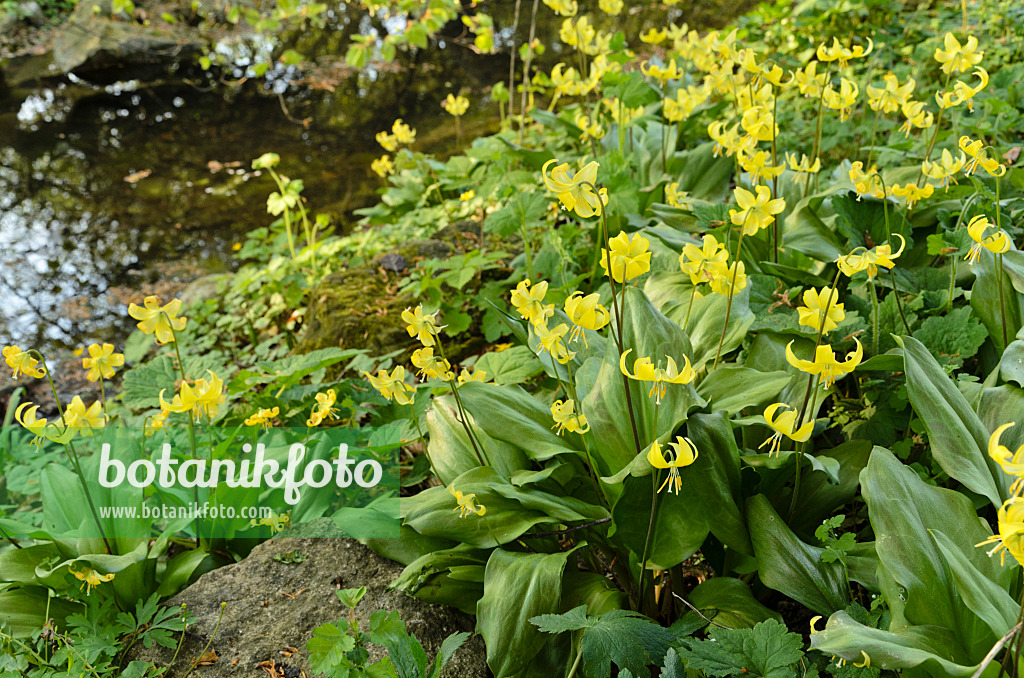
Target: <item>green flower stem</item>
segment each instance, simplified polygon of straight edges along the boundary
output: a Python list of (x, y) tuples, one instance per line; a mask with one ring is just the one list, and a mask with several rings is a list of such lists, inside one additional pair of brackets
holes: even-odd
[[(600, 208), (602, 235), (602, 241), (605, 246), (605, 267), (608, 273), (613, 305), (613, 313), (618, 319), (618, 334), (616, 338), (615, 328), (609, 330), (615, 342), (620, 356), (624, 351), (623, 345), (624, 339), (622, 322), (625, 299), (625, 268), (621, 286), (623, 303), (619, 304), (616, 294), (610, 256), (610, 243), (605, 206), (601, 203), (600, 194), (596, 186), (589, 182), (582, 182), (582, 184), (590, 187), (598, 197), (598, 203)], [(622, 375), (623, 384), (625, 392), (629, 417), (633, 434), (636, 453), (640, 455), (641, 447), (638, 427), (632, 401), (630, 387), (627, 376)]]
[[(658, 469), (652, 467), (651, 477), (652, 489), (651, 511), (640, 564), (641, 569), (638, 584), (638, 609), (642, 608), (645, 600), (645, 592), (644, 585), (647, 571), (646, 564), (655, 525), (660, 507), (658, 500), (658, 486), (659, 474)], [(657, 427), (657, 422), (660, 406), (656, 403), (655, 408), (654, 428), (653, 432), (655, 444), (658, 438)]]
[[(163, 314), (168, 322), (168, 326), (171, 332), (179, 369), (183, 382), (187, 381), (182, 358), (180, 352), (175, 330), (171, 324), (169, 315), (164, 310)], [(188, 413), (190, 444), (193, 458), (199, 458), (195, 432), (195, 425), (191, 408)], [(197, 516), (195, 520), (196, 538), (196, 547), (201, 549), (201, 521)], [(198, 487), (193, 487), (193, 494), (194, 501), (198, 504)]]
[[(830, 69), (827, 69), (819, 97), (815, 133), (812, 156), (810, 163), (813, 167), (814, 162), (819, 158), (823, 123), (823, 109), (824, 91), (825, 87), (829, 86), (831, 73)], [(815, 187), (817, 187), (817, 175), (815, 175)], [(806, 198), (806, 190), (804, 196)], [(808, 187), (810, 183), (808, 180)]]
[[(284, 217), (290, 254), (294, 264), (296, 258), (293, 235), (291, 230), (290, 219), (290, 209), (285, 205), (284, 213)], [(277, 185), (283, 198), (286, 192), (285, 187), (279, 176), (271, 167), (266, 168)]]
[[(911, 331), (903, 309), (902, 303), (898, 291), (894, 272), (891, 267), (889, 271), (897, 308), (903, 324), (908, 335), (910, 335)], [(883, 211), (887, 242), (892, 244), (892, 237), (889, 213), (888, 199), (884, 197), (882, 198)], [(877, 180), (881, 187), (884, 196), (888, 196), (888, 189), (883, 179), (879, 173), (871, 174), (871, 180)], [(876, 326), (875, 330), (876, 342), (878, 332)], [(877, 308), (877, 300), (875, 297), (875, 304)], [(877, 344), (874, 352), (877, 354)]]
[(874, 119), (869, 147), (869, 154), (865, 166), (868, 171), (870, 171), (871, 163), (876, 136), (877, 128), (881, 110), (881, 106), (876, 110)]
[(566, 678), (574, 678), (574, 677), (579, 666), (582, 658), (582, 649), (581, 645), (577, 648), (576, 657), (574, 661)]
[(685, 332), (688, 325), (688, 321), (691, 314), (693, 303), (694, 305), (697, 288), (697, 284), (693, 284), (689, 304), (683, 325), (683, 329)]
[(869, 278), (870, 294), (872, 305), (872, 355), (877, 355), (879, 350), (879, 333), (880, 317), (879, 304), (877, 296), (876, 287), (873, 278)]
[[(773, 83), (772, 87), (773, 101), (772, 135), (771, 142), (772, 163), (773, 167), (777, 167), (776, 130), (777, 126), (776, 122), (777, 118), (777, 88)], [(778, 219), (773, 219), (773, 262), (778, 264), (779, 243), (779, 224)], [(772, 193), (773, 198), (778, 198), (778, 175), (772, 177), (773, 184)]]
[[(518, 143), (522, 146), (525, 126), (527, 101), (530, 84), (530, 72), (533, 54), (532, 45), (536, 34), (537, 16), (539, 4), (539, 0), (534, 0), (532, 7), (530, 29), (527, 44), (531, 46), (527, 51), (526, 57), (524, 60), (522, 86), (520, 105), (520, 123), (518, 133)], [(510, 102), (514, 95), (514, 91), (510, 91)]]
[(713, 365), (712, 370), (716, 369), (720, 358), (726, 334), (731, 313), (732, 302), (735, 295), (735, 284), (738, 272), (742, 248), (742, 244), (745, 234), (745, 225), (750, 216), (751, 212), (749, 209), (742, 226), (734, 262), (734, 268), (732, 278), (730, 282), (729, 293), (727, 301), (727, 308), (715, 360)]
[[(64, 445), (65, 450), (77, 474), (92, 515), (108, 553), (115, 554), (105, 534), (97, 511), (83, 473), (77, 453), (72, 442), (68, 440)], [(33, 349), (27, 352), (37, 356), (42, 364), (49, 385), (65, 431), (67, 431), (68, 423), (49, 369), (44, 356), (37, 350)]]
[[(584, 445), (585, 452), (591, 477), (593, 481), (598, 497), (602, 499), (605, 508), (611, 509), (611, 503), (598, 477), (598, 472), (591, 455), (587, 442), (585, 433), (579, 433), (580, 437)], [(571, 359), (566, 363), (566, 367), (568, 374), (568, 386), (578, 415), (582, 415), (582, 404), (578, 396), (574, 382), (574, 377), (572, 373), (572, 361)], [(552, 354), (552, 367), (557, 377), (557, 370), (554, 366), (554, 357)]]
[[(487, 465), (482, 452), (482, 447), (477, 440), (469, 424), (468, 416), (460, 395), (456, 378), (452, 369), (452, 379), (448, 381), (458, 408), (461, 422), (481, 466)], [(448, 362), (444, 354), (440, 337), (435, 334), (437, 347), (439, 356), (443, 361)], [(449, 363), (449, 369), (451, 369), (451, 363)]]
[(197, 668), (200, 658), (207, 653), (218, 631), (222, 621), (227, 604), (225, 602), (221, 602), (220, 607), (220, 613), (214, 628), (205, 647), (190, 664), (188, 672), (186, 674), (185, 678), (189, 678), (194, 670)]
[[(917, 181), (915, 183), (920, 187), (924, 174), (924, 164), (930, 160), (930, 155), (934, 149), (945, 109), (940, 107), (934, 123), (934, 131), (927, 147), (925, 155)], [(941, 91), (944, 92), (947, 90), (952, 73), (948, 73), (945, 82)]]
[(101, 373), (99, 380), (98, 379), (101, 391), (101, 406), (105, 422), (109, 422), (109, 418), (107, 414), (106, 408), (105, 397), (105, 389), (104, 380)]
[(1002, 330), (1003, 347), (1005, 348), (1008, 344), (1008, 335), (1005, 306), (1003, 284), (1003, 257), (1002, 253), (996, 253), (995, 256), (999, 299)]

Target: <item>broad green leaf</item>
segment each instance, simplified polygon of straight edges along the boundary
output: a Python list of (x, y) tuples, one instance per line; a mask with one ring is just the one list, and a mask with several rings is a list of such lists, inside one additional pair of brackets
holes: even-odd
[(82, 606), (57, 597), (49, 598), (49, 590), (43, 587), (30, 586), (11, 590), (0, 591), (0, 630), (16, 638), (23, 639), (38, 638), (47, 620), (47, 613), (49, 618), (64, 620), (70, 615), (83, 610)]
[(989, 432), (994, 431), (1004, 424), (1015, 421), (1016, 425), (1004, 430), (1000, 436), (999, 443), (1013, 452), (1024, 444), (1024, 389), (1012, 384), (1004, 384), (993, 388), (984, 388), (978, 410), (980, 416), (984, 425)]
[(982, 321), (997, 350), (1002, 351), (1010, 341), (1004, 342), (1003, 322), (1005, 317), (1006, 330), (1005, 335), (1011, 341), (1021, 328), (1024, 314), (1024, 295), (1017, 293), (1011, 282), (1011, 278), (1004, 270), (1002, 289), (1002, 310), (1000, 306), (1000, 291), (995, 260), (995, 255), (983, 249), (979, 257), (972, 267), (976, 277), (971, 293), (971, 307)]
[(1000, 362), (1000, 367), (1002, 378), (1007, 381), (1012, 382), (1020, 386), (1024, 387), (1024, 340), (1018, 339), (1011, 342), (1003, 353)]
[(680, 653), (690, 671), (703, 671), (706, 676), (756, 676), (764, 678), (792, 678), (795, 674), (793, 666), (803, 658), (802, 641), (799, 635), (789, 632), (784, 624), (774, 619), (767, 619), (750, 628), (738, 629), (725, 629), (710, 627), (708, 640), (689, 639)]
[(763, 373), (748, 367), (736, 366), (723, 366), (711, 372), (700, 384), (697, 388), (698, 395), (707, 400), (714, 411), (724, 411), (729, 414), (735, 414), (747, 407), (766, 404), (793, 380), (793, 375), (783, 371)]
[[(433, 471), (443, 483), (449, 484), (458, 476), (481, 465), (467, 432), (460, 422), (453, 396), (434, 397), (426, 416), (427, 429), (429, 436), (427, 451)], [(526, 457), (519, 448), (491, 438), (473, 422), (468, 422), (476, 439), (483, 447), (484, 460), (493, 462), (496, 469), (504, 476), (510, 476), (513, 472), (527, 467)]]
[(731, 628), (750, 628), (760, 622), (770, 618), (782, 621), (782, 615), (766, 607), (754, 598), (746, 583), (731, 577), (713, 577), (698, 585), (688, 596), (690, 603), (700, 610), (704, 616), (723, 626)]
[[(124, 372), (122, 401), (125, 406), (134, 409), (144, 409), (160, 407), (159, 395), (162, 390), (166, 391), (165, 398), (169, 403), (176, 391), (175, 384), (182, 377), (176, 367), (176, 362), (170, 355), (162, 355), (140, 366), (133, 368)], [(224, 379), (223, 364), (217, 357), (206, 355), (195, 357), (184, 355), (183, 359), (185, 366), (185, 373), (191, 379), (208, 377), (207, 370), (211, 370)]]
[(459, 391), (464, 404), (477, 423), (491, 438), (523, 451), (514, 465), (523, 468), (527, 468), (526, 455), (536, 461), (544, 461), (558, 455), (567, 454), (579, 455), (582, 443), (578, 434), (557, 435), (552, 428), (553, 421), (550, 410), (518, 386), (504, 386), (475, 382), (468, 382), (460, 387)]
[(887, 450), (875, 446), (861, 479), (862, 491), (868, 505), (870, 522), (876, 538), (875, 548), (884, 569), (905, 591), (904, 615), (909, 624), (943, 627), (953, 633), (958, 642), (943, 655), (958, 661), (978, 662), (996, 640), (984, 623), (968, 609), (958, 594), (941, 552), (929, 535), (929, 530), (941, 530), (985, 576), (994, 581), (1000, 578), (998, 561), (989, 559), (984, 550), (973, 547), (991, 535), (977, 516), (970, 500), (959, 492), (929, 485)]
[[(424, 555), (410, 563), (396, 580), (390, 584), (392, 588), (402, 590), (427, 602), (452, 606), (470, 614), (475, 614), (478, 600), (483, 596), (484, 571), (490, 551), (460, 544), (451, 548), (443, 548)], [(476, 572), (473, 577), (466, 576), (469, 568)], [(452, 576), (452, 571), (461, 573), (458, 579)]]
[(748, 329), (754, 322), (754, 314), (749, 309), (750, 285), (734, 296), (729, 314), (729, 322), (723, 343), (722, 331), (729, 299), (719, 294), (709, 294), (695, 301), (691, 312), (687, 314), (687, 303), (681, 303), (665, 306), (665, 314), (681, 326), (686, 323), (685, 329), (693, 347), (690, 357), (695, 369), (713, 361), (718, 353), (718, 345), (722, 342), (721, 356), (725, 356), (740, 345)]
[(932, 454), (945, 472), (971, 490), (988, 498), (993, 505), (999, 507), (1008, 495), (1008, 489), (1012, 480), (987, 453), (988, 433), (970, 405), (924, 345), (913, 337), (899, 337), (904, 353), (909, 400), (924, 424), (932, 449)]
[(278, 387), (293, 385), (312, 373), (353, 357), (361, 352), (357, 349), (324, 348), (305, 354), (290, 356), (278, 360), (257, 362), (253, 368), (241, 371), (228, 385), (228, 393), (240, 393), (260, 384), (274, 383)]
[(849, 603), (847, 583), (841, 565), (837, 562), (825, 563), (820, 559), (824, 549), (811, 546), (798, 539), (786, 525), (765, 496), (756, 495), (747, 500), (747, 516), (751, 539), (758, 562), (758, 573), (761, 580), (766, 586), (781, 592), (819, 614), (826, 615), (843, 608)]
[(925, 675), (969, 678), (975, 671), (978, 665), (963, 665), (950, 660), (950, 649), (957, 644), (954, 634), (946, 629), (933, 626), (907, 626), (898, 628), (893, 632), (873, 628), (857, 622), (844, 611), (839, 611), (830, 617), (825, 629), (811, 635), (810, 642), (812, 648), (850, 661), (862, 661), (862, 651), (869, 655), (873, 667), (896, 671), (921, 666), (925, 669)]
[(828, 457), (838, 462), (838, 483), (834, 483), (823, 473), (811, 473), (804, 478), (791, 527), (798, 533), (811, 534), (821, 521), (833, 515), (837, 509), (855, 497), (860, 489), (860, 472), (867, 465), (872, 447), (870, 440), (848, 440), (834, 448), (819, 452), (817, 456), (818, 460)]
[(703, 515), (713, 534), (724, 543), (742, 553), (752, 555), (753, 551), (745, 522), (738, 503), (741, 494), (739, 453), (728, 419), (721, 412), (713, 414), (697, 414), (688, 419), (687, 434), (699, 451), (696, 462), (683, 470), (689, 481), (689, 490), (683, 489), (697, 500), (697, 515)]
[(967, 607), (985, 622), (997, 638), (1004, 636), (1015, 624), (1020, 608), (1007, 591), (980, 572), (965, 556), (961, 548), (940, 530), (930, 530), (929, 533), (945, 559), (954, 585)]
[(484, 370), (497, 385), (519, 384), (543, 372), (543, 367), (534, 352), (528, 346), (514, 346), (503, 351), (491, 351), (480, 357), (474, 366), (476, 370)]
[(314, 672), (331, 674), (335, 672), (335, 667), (343, 667), (345, 663), (345, 653), (355, 648), (355, 639), (346, 633), (335, 624), (327, 623), (314, 628), (313, 637), (306, 643), (306, 648), (310, 655), (311, 666)]
[(555, 554), (531, 554), (495, 549), (488, 560), (485, 572), (484, 593), (477, 606), (477, 631), (484, 639), (487, 649), (487, 662), (496, 678), (512, 676), (528, 667), (545, 642), (545, 636), (528, 620), (535, 616), (558, 612), (561, 603), (563, 574), (568, 558), (576, 549)]

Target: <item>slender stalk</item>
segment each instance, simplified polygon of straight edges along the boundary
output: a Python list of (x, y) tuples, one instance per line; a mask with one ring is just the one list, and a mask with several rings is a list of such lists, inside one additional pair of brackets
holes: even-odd
[(1002, 330), (1003, 347), (1007, 346), (1008, 342), (1008, 336), (1004, 296), (1003, 285), (1003, 256), (1000, 252), (995, 255), (999, 299)]
[[(479, 444), (469, 424), (467, 413), (462, 401), (459, 391), (457, 381), (452, 370), (452, 379), (447, 382), (452, 390), (460, 415), (460, 421), (467, 435), (481, 466), (487, 465), (482, 452), (482, 448)], [(436, 343), (441, 360), (448, 362), (444, 355), (442, 344), (438, 336)]]
[[(925, 156), (916, 184), (920, 187), (924, 174), (924, 164), (930, 160), (931, 153), (934, 149), (939, 131), (945, 108), (940, 107), (934, 125), (934, 131), (927, 147)], [(948, 73), (943, 87), (941, 91), (946, 92), (952, 74)]]
[[(539, 0), (534, 0), (532, 9), (530, 29), (528, 43), (531, 47), (527, 52), (526, 58), (524, 62), (523, 73), (523, 88), (521, 97), (519, 134), (518, 141), (522, 146), (525, 123), (527, 100), (527, 94), (529, 86), (529, 76), (532, 58), (532, 46), (535, 37), (536, 29), (536, 20), (538, 9)], [(510, 102), (514, 93), (510, 91)]]
[(741, 231), (734, 262), (733, 274), (730, 283), (728, 300), (727, 301), (727, 308), (716, 356), (712, 369), (716, 369), (720, 358), (728, 326), (733, 298), (735, 295), (735, 284), (738, 272), (742, 248), (742, 244), (745, 234), (745, 225), (751, 214), (751, 210), (749, 210), (741, 226)]
[[(583, 442), (591, 477), (593, 481), (598, 497), (602, 499), (605, 507), (610, 509), (611, 503), (605, 491), (598, 478), (597, 469), (593, 461), (586, 438), (585, 433), (580, 433), (580, 437)], [(568, 388), (573, 400), (575, 407), (579, 409), (579, 413), (582, 413), (582, 403), (578, 396), (574, 381), (572, 370), (572, 360), (570, 359), (566, 364), (566, 368), (568, 376)], [(557, 376), (557, 370), (555, 372)]]
[(684, 320), (683, 327), (684, 331), (687, 331), (689, 317), (690, 317), (693, 305), (695, 301), (695, 297), (697, 290), (697, 286), (698, 285), (694, 284), (692, 289), (689, 303), (686, 316)]
[(872, 305), (872, 355), (877, 355), (879, 350), (879, 329), (880, 321), (879, 314), (880, 314), (876, 288), (873, 278), (869, 278), (870, 293)]
[[(115, 554), (105, 534), (97, 511), (83, 473), (77, 453), (72, 442), (68, 440), (64, 447), (78, 477), (94, 520), (108, 553)], [(48, 382), (65, 431), (67, 430), (68, 423), (57, 392), (50, 370), (42, 353), (34, 349), (27, 352), (37, 356), (42, 364), (43, 369)]]
[(576, 657), (574, 661), (566, 678), (574, 678), (574, 677), (579, 666), (582, 658), (582, 650), (581, 646), (577, 648), (577, 652)]
[[(510, 39), (511, 45), (510, 54), (508, 82), (509, 102), (509, 116), (510, 124), (514, 115), (515, 89), (515, 76), (514, 71), (517, 51), (515, 41), (519, 23), (521, 0), (516, 0), (514, 10), (514, 16)], [(499, 101), (499, 110), (501, 109), (501, 105)], [(502, 118), (504, 122), (504, 116), (502, 113)]]
[(873, 157), (873, 151), (875, 143), (877, 128), (881, 110), (881, 105), (876, 111), (874, 119), (869, 147), (869, 153), (865, 167), (870, 171), (871, 161)]
[[(646, 564), (658, 512), (659, 506), (657, 489), (659, 477), (658, 469), (652, 468), (651, 476), (652, 490), (651, 511), (640, 564), (641, 570), (638, 585), (638, 608), (642, 607), (645, 599), (644, 592), (644, 585), (647, 571)], [(657, 444), (658, 433), (657, 428), (657, 422), (660, 406), (656, 403), (653, 434), (654, 438), (653, 444)]]
[[(772, 167), (778, 167), (777, 156), (776, 142), (777, 118), (777, 92), (776, 87), (772, 84), (773, 102), (772, 135), (771, 141)], [(772, 226), (773, 232), (773, 262), (778, 264), (779, 244), (779, 220), (775, 219)], [(778, 197), (778, 175), (774, 175), (772, 178), (773, 183), (772, 196)]]

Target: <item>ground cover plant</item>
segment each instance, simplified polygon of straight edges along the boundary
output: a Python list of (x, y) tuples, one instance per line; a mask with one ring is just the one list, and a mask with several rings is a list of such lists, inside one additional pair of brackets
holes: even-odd
[[(244, 267), (224, 281), (221, 295), (184, 311), (178, 301), (151, 299), (129, 311), (141, 323), (120, 356), (112, 346), (90, 346), (83, 365), (92, 380), (120, 379), (117, 392), (88, 407), (78, 398), (44, 421), (33, 403), (9, 404), (1, 460), (6, 476), (0, 600), (10, 610), (1, 640), (12, 653), (0, 666), (12, 675), (46, 675), (72, 667), (91, 676), (160, 670), (124, 662), (130, 642), (174, 644), (188, 616), (157, 611), (156, 603), (200, 573), (236, 558), (287, 522), (328, 515), (347, 525), (400, 518), (398, 536), (353, 535), (406, 568), (394, 587), (474, 614), (495, 676), (796, 676), (819, 675), (997, 676), (1021, 671), (1024, 450), (1024, 257), (1020, 253), (1023, 173), (1019, 167), (1024, 43), (1020, 8), (1009, 2), (919, 8), (884, 2), (764, 4), (723, 30), (702, 32), (669, 22), (630, 40), (613, 28), (624, 3), (604, 0), (588, 15), (574, 2), (544, 0), (561, 28), (555, 66), (530, 70), (534, 44), (522, 54), (526, 72), (493, 87), (490, 102), (454, 91), (445, 102), (455, 126), (471, 106), (500, 106), (502, 129), (444, 160), (415, 150), (416, 131), (398, 119), (377, 135), (381, 203), (360, 212), (365, 229), (346, 236), (321, 235), (330, 224), (302, 199), (302, 180), (281, 175), (274, 153), (252, 160), (268, 178), (270, 224), (239, 245)], [(118, 538), (115, 525), (98, 524), (93, 539), (66, 540), (57, 506), (70, 494), (92, 502), (78, 482), (84, 434), (124, 425), (171, 429), (196, 452), (204, 427), (341, 429), (353, 445), (401, 458), (402, 490), (357, 508), (314, 502), (211, 541), (195, 525), (170, 523), (145, 538)], [(436, 675), (464, 638), (454, 636), (433, 664), (395, 620), (381, 614), (364, 635), (350, 620), (319, 628), (308, 649), (325, 675)], [(352, 341), (303, 354), (299, 349), (330, 275), (364, 265), (379, 278), (382, 302), (358, 310), (399, 328), (412, 345), (379, 356)], [(41, 353), (8, 346), (2, 356), (15, 373), (51, 377)], [(392, 651), (391, 661), (367, 667), (363, 637)], [(446, 244), (430, 255), (404, 248), (424, 238)], [(349, 58), (372, 58), (368, 39)], [(409, 267), (384, 266), (400, 250)], [(354, 610), (361, 593), (338, 594)]]

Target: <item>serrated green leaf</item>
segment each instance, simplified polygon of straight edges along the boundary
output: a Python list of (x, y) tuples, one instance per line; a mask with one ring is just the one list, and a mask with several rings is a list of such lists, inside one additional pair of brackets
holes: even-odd
[(726, 629), (714, 628), (710, 631), (708, 640), (688, 640), (681, 654), (690, 670), (702, 670), (706, 675), (715, 677), (739, 675), (758, 676), (764, 678), (789, 678), (796, 675), (795, 665), (803, 658), (802, 641), (799, 635), (788, 632), (787, 627), (773, 618), (759, 623), (750, 629)]

